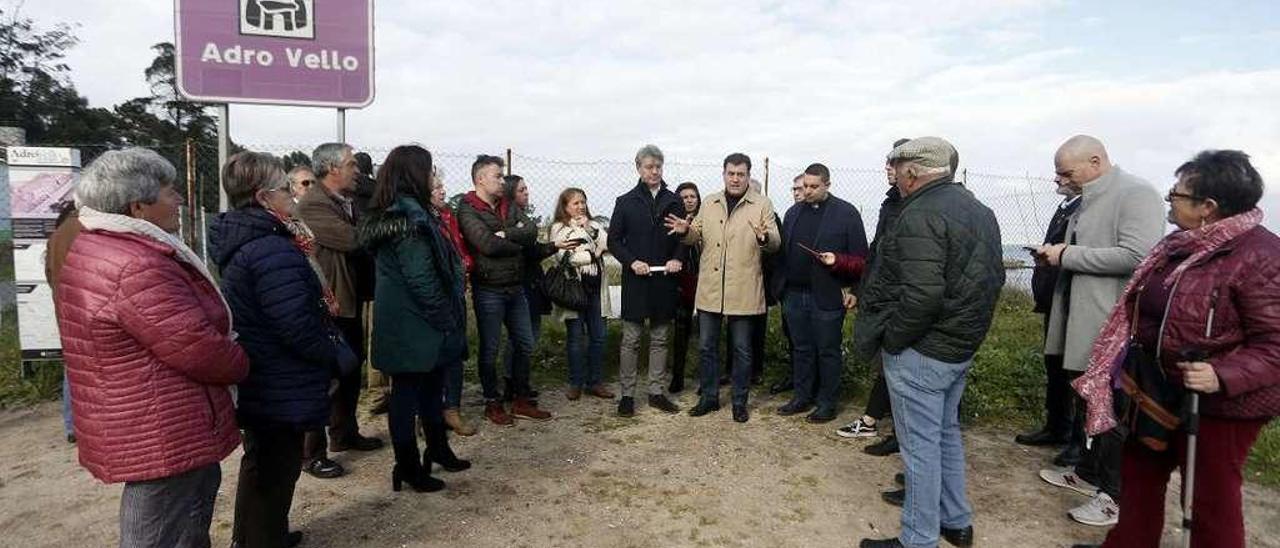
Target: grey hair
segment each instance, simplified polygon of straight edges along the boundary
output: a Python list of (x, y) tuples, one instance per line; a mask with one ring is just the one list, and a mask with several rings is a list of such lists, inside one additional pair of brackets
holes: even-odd
[(655, 145), (651, 144), (647, 144), (640, 148), (635, 157), (635, 163), (638, 168), (644, 158), (654, 158), (660, 163), (664, 163), (664, 156), (661, 150)]
[(171, 163), (154, 151), (145, 148), (133, 147), (120, 150), (107, 151), (93, 161), (84, 169), (76, 186), (75, 199), (78, 204), (106, 213), (129, 215), (131, 205), (135, 203), (153, 204), (158, 200), (160, 192), (164, 187), (173, 185), (177, 179), (177, 171)]
[(343, 159), (344, 153), (354, 150), (351, 146), (345, 143), (330, 142), (319, 145), (312, 153), (312, 170), (318, 179), (322, 179), (326, 178), (330, 170), (341, 166)]
[(230, 157), (222, 172), (223, 186), (231, 207), (235, 209), (242, 209), (254, 204), (255, 196), (258, 191), (288, 190), (290, 182), (285, 174), (281, 160), (269, 154), (249, 151), (243, 151)]

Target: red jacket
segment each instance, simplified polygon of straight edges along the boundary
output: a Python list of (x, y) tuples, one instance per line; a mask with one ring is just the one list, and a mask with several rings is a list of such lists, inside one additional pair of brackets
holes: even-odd
[[(1216, 254), (1187, 269), (1171, 293), (1161, 346), (1162, 357), (1178, 357), (1185, 349), (1205, 350), (1220, 380), (1221, 391), (1201, 398), (1201, 410), (1204, 415), (1226, 418), (1266, 418), (1280, 415), (1280, 237), (1259, 226), (1224, 244)], [(1175, 359), (1162, 360), (1171, 376), (1180, 378)], [(1211, 335), (1205, 338), (1205, 328), (1211, 308), (1214, 316)]]
[(473, 260), (468, 250), (460, 230), (456, 217), (451, 210), (446, 207), (439, 210), (440, 215), (446, 238), (452, 243), (462, 259), (464, 267), (465, 273), (469, 275), (472, 270)]
[(221, 461), (239, 445), (239, 437), (228, 387), (244, 379), (248, 371), (248, 356), (227, 335), (231, 321), (215, 288), (196, 269), (177, 260), (175, 250), (143, 236), (87, 230), (75, 238), (59, 276), (59, 324), (70, 386), (80, 463), (97, 478), (106, 483), (164, 478)]

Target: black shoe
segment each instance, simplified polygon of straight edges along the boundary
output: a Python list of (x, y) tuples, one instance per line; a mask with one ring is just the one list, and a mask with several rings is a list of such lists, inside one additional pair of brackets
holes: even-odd
[(720, 409), (718, 402), (714, 402), (703, 400), (698, 403), (695, 407), (690, 410), (688, 414), (693, 417), (698, 417), (703, 416)]
[(731, 381), (730, 375), (722, 375), (719, 379), (718, 383), (720, 387), (721, 386), (729, 385)]
[(1062, 450), (1053, 460), (1053, 465), (1061, 467), (1074, 467), (1082, 461), (1083, 457), (1083, 449), (1080, 445), (1072, 444)]
[(624, 396), (620, 398), (617, 410), (617, 416), (628, 418), (635, 416), (635, 409), (634, 398), (629, 396)]
[(894, 506), (900, 507), (904, 506), (906, 490), (906, 488), (882, 492), (881, 496), (884, 501)]
[(684, 388), (684, 379), (681, 377), (673, 377), (669, 385), (668, 390), (669, 393), (676, 394), (682, 392)]
[(67, 443), (72, 444), (76, 444), (77, 440), (76, 436), (72, 433), (73, 434), (68, 434), (66, 435), (66, 439)]
[(1067, 444), (1069, 441), (1069, 435), (1052, 432), (1048, 427), (1032, 433), (1020, 434), (1015, 437), (1015, 442), (1022, 445), (1033, 446), (1055, 446)]
[(777, 409), (776, 414), (780, 416), (791, 416), (807, 412), (813, 407), (813, 404), (808, 402), (801, 402), (793, 399)]
[(745, 405), (733, 405), (732, 411), (733, 421), (740, 423), (746, 423), (749, 419), (749, 413)]
[(970, 526), (962, 529), (949, 529), (944, 527), (940, 528), (940, 536), (954, 546), (962, 548), (972, 547), (974, 538), (973, 527)]
[(287, 533), (286, 540), (286, 547), (291, 548), (298, 546), (302, 542), (303, 538), (303, 533), (300, 531), (292, 531)]
[(311, 460), (304, 465), (303, 471), (316, 478), (321, 479), (327, 479), (336, 478), (344, 475), (345, 471), (341, 465), (325, 457), (320, 457)]
[(431, 466), (423, 466), (417, 449), (416, 442), (397, 444), (393, 446), (395, 461), (392, 471), (392, 491), (397, 492), (401, 491), (403, 482), (409, 484), (410, 488), (417, 492), (433, 492), (442, 490), (445, 486), (444, 482), (430, 476)]
[(340, 442), (329, 444), (329, 451), (334, 452), (342, 452), (347, 450), (366, 451), (371, 451), (380, 449), (385, 445), (381, 439), (374, 437), (368, 437), (358, 434), (350, 439)]
[(827, 408), (819, 407), (809, 414), (806, 419), (808, 423), (819, 424), (828, 423), (836, 418), (837, 414), (835, 408)]
[(768, 391), (770, 395), (774, 395), (793, 390), (793, 382), (789, 379), (775, 383), (769, 387)]
[(859, 545), (859, 548), (903, 548), (903, 546), (899, 540), (896, 538), (884, 539), (862, 539)]
[(660, 395), (650, 395), (648, 398), (648, 402), (649, 406), (660, 410), (666, 413), (673, 414), (677, 413), (681, 410), (664, 395), (658, 394)]
[(449, 445), (448, 436), (448, 428), (442, 423), (430, 425), (424, 421), (422, 428), (427, 441), (427, 447), (423, 453), (423, 467), (429, 472), (432, 463), (440, 464), (446, 472), (459, 472), (467, 470), (472, 466), (470, 461), (458, 458)]
[(905, 487), (905, 473), (897, 473), (894, 477), (894, 483), (899, 486)]
[(888, 456), (899, 452), (900, 448), (897, 440), (895, 436), (887, 436), (880, 442), (866, 446), (863, 450), (867, 454), (874, 456)]

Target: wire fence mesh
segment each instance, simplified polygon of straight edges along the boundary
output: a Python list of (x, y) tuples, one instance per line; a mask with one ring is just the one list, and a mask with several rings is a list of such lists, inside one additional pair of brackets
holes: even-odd
[[(1026, 288), (1030, 283), (1029, 260), (1020, 246), (1040, 242), (1054, 207), (1060, 201), (1051, 178), (1045, 176), (1000, 174), (962, 168), (957, 178), (996, 214), (1001, 228), (1010, 285)], [(615, 198), (630, 190), (639, 180), (632, 159), (573, 161), (527, 156), (508, 149), (483, 152), (508, 159), (508, 171), (523, 176), (529, 185), (532, 216), (549, 225), (559, 193), (570, 186), (585, 190), (593, 216), (612, 217)], [(184, 217), (184, 236), (197, 250), (203, 247), (203, 227), (218, 205), (217, 148), (190, 142), (150, 146), (178, 166), (183, 191), (190, 205), (188, 216)], [(880, 205), (889, 186), (882, 166), (851, 167), (829, 166), (832, 176), (831, 192), (853, 204), (860, 211), (869, 237), (877, 223)], [(791, 186), (794, 178), (808, 166), (782, 164), (755, 157), (751, 175), (761, 183), (780, 215), (792, 204)], [(664, 165), (664, 178), (672, 187), (683, 182), (695, 182), (704, 196), (723, 189), (722, 166), (717, 162), (691, 162), (667, 160)], [(455, 196), (471, 190), (470, 170), (476, 154), (433, 152), (433, 159), (443, 175), (447, 196)], [(243, 148), (295, 159), (309, 156), (316, 143), (274, 144), (252, 143)], [(379, 164), (393, 147), (359, 148)], [(81, 148), (84, 158), (92, 158), (110, 147), (103, 145), (69, 145)]]

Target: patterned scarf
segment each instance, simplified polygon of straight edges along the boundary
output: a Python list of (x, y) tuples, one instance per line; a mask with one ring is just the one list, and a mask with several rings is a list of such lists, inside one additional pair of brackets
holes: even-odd
[(1151, 273), (1165, 266), (1173, 256), (1186, 257), (1163, 282), (1166, 288), (1172, 287), (1186, 270), (1213, 253), (1226, 243), (1259, 225), (1262, 219), (1262, 212), (1257, 208), (1195, 229), (1175, 232), (1162, 239), (1145, 259), (1139, 263), (1094, 343), (1087, 371), (1071, 384), (1087, 403), (1086, 434), (1093, 436), (1108, 431), (1117, 425), (1112, 403), (1113, 379), (1122, 362), (1129, 342), (1131, 322), (1136, 321), (1126, 303)]
[(315, 237), (312, 231), (302, 221), (288, 215), (282, 214), (270, 208), (263, 208), (276, 219), (283, 224), (292, 236), (294, 245), (305, 255), (309, 264), (319, 281), (322, 291), (322, 301), (331, 316), (337, 317), (340, 310), (337, 300), (328, 283), (324, 274), (315, 258)]

